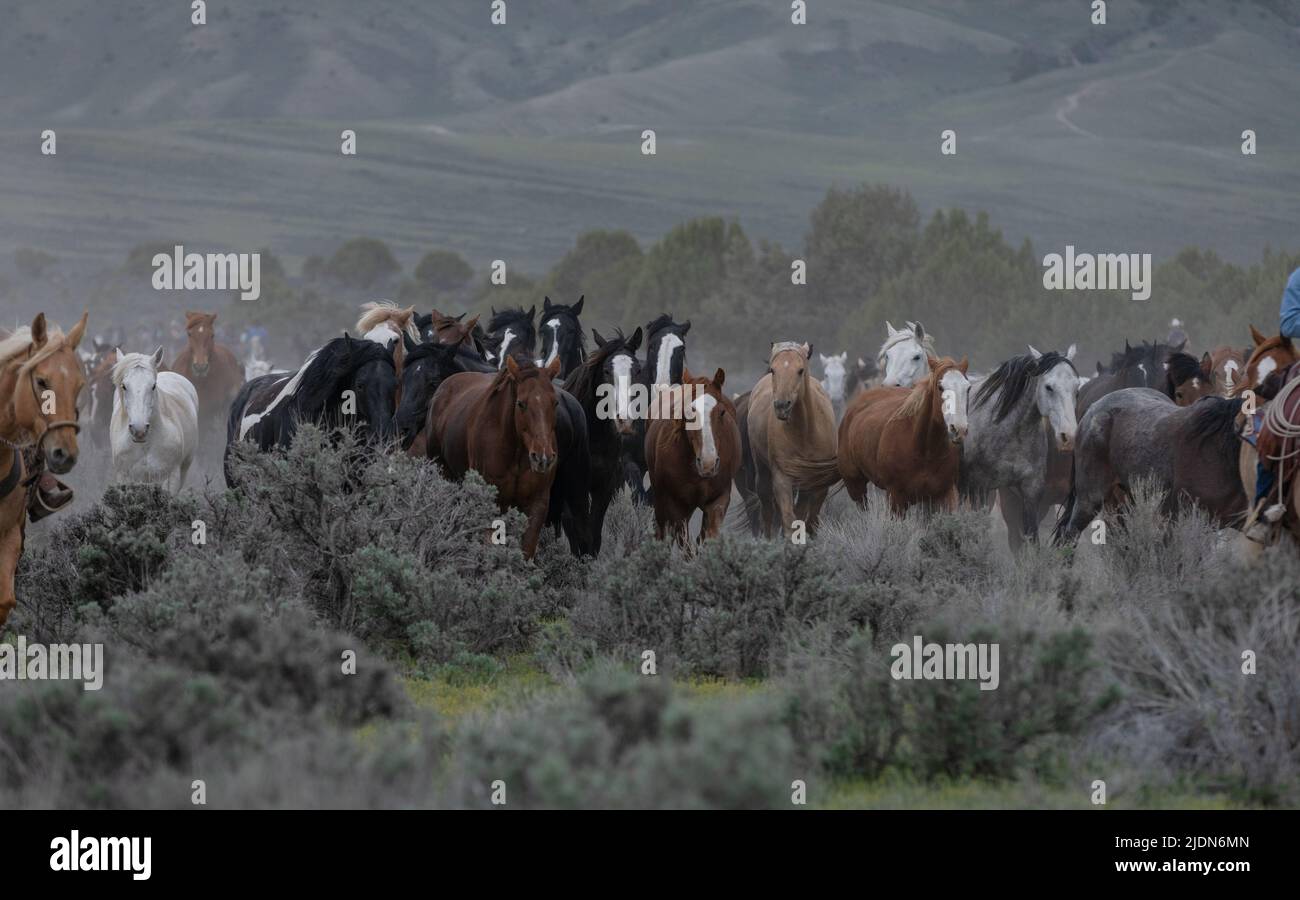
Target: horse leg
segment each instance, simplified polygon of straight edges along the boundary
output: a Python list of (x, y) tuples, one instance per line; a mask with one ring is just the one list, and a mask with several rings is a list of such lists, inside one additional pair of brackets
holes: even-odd
[(788, 539), (792, 533), (796, 516), (794, 506), (794, 491), (792, 482), (785, 474), (774, 468), (771, 470), (772, 494), (780, 517), (782, 536)]
[(590, 530), (589, 539), (590, 551), (593, 556), (598, 556), (601, 550), (603, 533), (603, 523), (614, 492), (617, 488), (617, 482), (608, 490), (599, 490), (593, 493), (591, 500), (590, 518), (589, 522)]
[(1010, 488), (999, 488), (997, 492), (1001, 515), (1006, 526), (1009, 547), (1013, 553), (1020, 550), (1024, 541), (1023, 525), (1025, 512), (1022, 500), (1018, 491)]
[(1039, 538), (1039, 528), (1042, 490), (1032, 490), (1026, 493), (1021, 489), (1021, 503), (1022, 507), (1021, 514), (1022, 531), (1024, 539), (1032, 543), (1037, 543)]
[(730, 501), (730, 492), (727, 492), (704, 507), (700, 535), (700, 541), (717, 538), (721, 532)]
[(528, 512), (528, 518), (522, 541), (522, 548), (525, 559), (533, 560), (539, 540), (541, 531), (547, 518), (549, 491), (540, 491), (541, 501), (534, 499)]
[(756, 464), (755, 491), (758, 497), (760, 508), (760, 515), (763, 537), (770, 540), (773, 536), (773, 527), (777, 514), (771, 470), (764, 467), (760, 464)]
[[(15, 572), (23, 549), (23, 524), (20, 518), (10, 529), (0, 535), (0, 629), (4, 626), (11, 612), (16, 606)], [(19, 508), (19, 515), (26, 515), (26, 508)]]
[(829, 489), (820, 489), (811, 492), (799, 491), (799, 516), (805, 523), (807, 535), (815, 538), (819, 525), (820, 511), (826, 499)]

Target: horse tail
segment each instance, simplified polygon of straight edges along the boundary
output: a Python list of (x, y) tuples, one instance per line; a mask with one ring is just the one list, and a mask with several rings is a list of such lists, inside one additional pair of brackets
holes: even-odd
[(796, 488), (803, 490), (818, 490), (832, 487), (841, 481), (837, 455), (824, 458), (811, 460), (800, 458), (782, 461), (780, 468), (792, 479)]
[(1053, 530), (1052, 539), (1054, 546), (1061, 546), (1065, 540), (1065, 532), (1072, 517), (1077, 500), (1076, 469), (1075, 462), (1072, 458), (1070, 466), (1069, 483), (1069, 490), (1060, 515)]

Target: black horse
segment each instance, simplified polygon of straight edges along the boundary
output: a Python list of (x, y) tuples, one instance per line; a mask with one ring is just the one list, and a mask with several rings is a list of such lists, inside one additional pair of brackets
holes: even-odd
[(602, 541), (603, 523), (608, 506), (624, 478), (622, 454), (624, 438), (634, 434), (636, 422), (631, 412), (632, 396), (640, 379), (640, 363), (636, 356), (642, 340), (642, 329), (637, 328), (629, 339), (620, 330), (608, 340), (592, 329), (597, 348), (565, 382), (565, 389), (577, 399), (585, 413), (591, 461), (590, 478), (591, 553), (598, 556)]
[(1164, 392), (1166, 388), (1166, 371), (1165, 364), (1171, 348), (1162, 343), (1145, 341), (1135, 348), (1126, 340), (1124, 351), (1113, 353), (1110, 366), (1104, 368), (1098, 365), (1098, 375), (1080, 388), (1076, 408), (1077, 417), (1080, 422), (1088, 408), (1103, 396), (1125, 388), (1146, 387)]
[[(550, 498), (547, 523), (564, 533), (575, 556), (591, 555), (590, 494), (591, 463), (586, 416), (580, 403), (569, 393), (557, 386), (556, 432), (558, 456), (557, 471)], [(417, 445), (422, 456), (428, 408), (436, 391), (445, 379), (458, 372), (495, 373), (496, 367), (470, 348), (426, 343), (417, 344), (404, 335), (405, 357), (401, 381), (401, 399), (394, 420), (403, 448), (410, 452)]]
[[(685, 362), (685, 337), (691, 326), (690, 320), (676, 324), (671, 314), (663, 314), (646, 325), (646, 363), (642, 370), (641, 388), (652, 398), (656, 385), (681, 385)], [(634, 424), (634, 433), (623, 438), (624, 477), (636, 502), (646, 504), (652, 503), (652, 494), (646, 483), (647, 466), (644, 447), (647, 427), (645, 418), (638, 418)]]
[(586, 357), (585, 338), (579, 320), (585, 301), (584, 295), (573, 305), (554, 304), (546, 296), (539, 324), (542, 342), (540, 358), (536, 361), (539, 366), (547, 365), (557, 355), (561, 362), (560, 378), (565, 379), (582, 364)]
[(506, 355), (516, 355), (520, 358), (532, 360), (536, 345), (536, 333), (534, 322), (536, 309), (535, 305), (527, 311), (517, 307), (498, 311), (493, 308), (485, 339), (485, 358), (499, 369), (503, 366)]
[(230, 448), (240, 441), (251, 441), (262, 452), (289, 446), (300, 422), (312, 422), (327, 428), (354, 427), (368, 440), (382, 445), (394, 437), (394, 411), (397, 382), (392, 351), (381, 344), (344, 335), (315, 350), (296, 372), (267, 374), (244, 384), (233, 401), (228, 419), (224, 474), (228, 485), (234, 487), (229, 462)]

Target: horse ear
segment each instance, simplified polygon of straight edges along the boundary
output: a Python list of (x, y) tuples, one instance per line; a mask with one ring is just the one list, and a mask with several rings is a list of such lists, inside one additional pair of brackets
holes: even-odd
[(1097, 360), (1096, 365), (1096, 373), (1098, 377), (1104, 374), (1104, 370), (1101, 362)]
[(42, 311), (33, 319), (30, 330), (32, 343), (34, 347), (38, 349), (44, 346), (48, 338), (48, 333), (45, 315)]
[(163, 364), (164, 352), (164, 348), (160, 345), (154, 353), (152, 359), (155, 369), (161, 368)]
[(718, 368), (713, 378), (713, 385), (720, 390), (725, 382), (725, 372), (722, 368)]
[(1213, 367), (1212, 358), (1208, 351), (1204, 353), (1200, 363), (1201, 369), (1206, 373), (1211, 372)]
[(466, 334), (470, 333), (477, 327), (479, 319), (478, 315), (475, 316), (463, 325), (463, 329)]
[(866, 369), (867, 365), (866, 361), (862, 358), (858, 356), (857, 363), (858, 367)]
[(530, 324), (535, 317), (536, 313), (536, 308), (535, 303), (530, 309), (528, 313), (528, 317)]
[(546, 366), (544, 371), (551, 380), (555, 379), (560, 375), (561, 369), (561, 361), (558, 355)]
[(682, 384), (688, 384), (692, 382), (693, 378), (688, 368), (684, 364), (682, 375)]
[(585, 295), (582, 295), (577, 302), (571, 309), (573, 315), (577, 316), (581, 314), (584, 305)]
[[(1125, 353), (1129, 353), (1132, 349), (1129, 341), (1126, 337), (1125, 346)], [(1253, 331), (1253, 325), (1252, 328)]]
[(1068, 348), (1066, 354), (1066, 359), (1072, 361), (1075, 357), (1077, 350), (1077, 344), (1071, 343)]
[(552, 305), (551, 301), (549, 300), (549, 296), (544, 296), (544, 311), (548, 311)]
[(691, 323), (689, 319), (680, 326), (680, 336), (684, 337), (691, 327)]
[(1027, 345), (1029, 351), (1031, 356), (1036, 360), (1041, 359), (1042, 355), (1040, 351), (1036, 350), (1032, 345)]
[(824, 354), (818, 353), (819, 359), (824, 368), (829, 360)]
[(506, 369), (510, 378), (513, 378), (517, 377), (519, 369), (518, 365), (515, 359), (512, 355), (507, 355), (505, 358)]
[(813, 351), (813, 344), (805, 342), (802, 348), (804, 354), (806, 359), (811, 359), (812, 349)]
[(892, 338), (898, 332), (887, 319), (886, 323), (887, 329), (887, 336)]
[(602, 348), (607, 342), (594, 327), (592, 330), (592, 334), (597, 346)]
[(847, 358), (848, 356), (847, 351), (842, 351), (838, 357), (839, 361), (843, 364), (847, 362)]
[(643, 339), (643, 332), (642, 327), (638, 326), (631, 337), (626, 343), (626, 346), (630, 351), (635, 352), (640, 346)]
[(958, 367), (964, 376), (968, 371), (968, 357), (964, 356), (961, 361)]
[(922, 324), (919, 321), (914, 324), (914, 334), (917, 340), (924, 340), (925, 336), (925, 331)]
[(71, 349), (75, 350), (82, 339), (86, 329), (88, 318), (88, 311), (87, 309), (65, 338), (65, 344)]
[(445, 315), (435, 308), (432, 308), (430, 315), (432, 320), (438, 320), (446, 318)]
[(1255, 346), (1259, 346), (1265, 342), (1267, 338), (1257, 330), (1253, 324), (1250, 327), (1250, 333)]
[(403, 346), (406, 352), (413, 352), (418, 346), (416, 342), (412, 340), (409, 334), (404, 329), (401, 333)]
[(120, 347), (115, 347), (113, 352), (116, 358), (120, 361), (124, 356), (124, 354)]

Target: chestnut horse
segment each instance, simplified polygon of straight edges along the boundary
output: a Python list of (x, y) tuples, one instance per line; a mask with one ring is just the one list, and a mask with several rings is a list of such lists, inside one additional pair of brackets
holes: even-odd
[(29, 496), (42, 466), (59, 475), (69, 472), (78, 458), (78, 397), (85, 385), (82, 364), (75, 350), (86, 329), (86, 313), (66, 335), (58, 328), (47, 324), (43, 313), (37, 315), (29, 327), (20, 328), (0, 341), (0, 628), (16, 604), (14, 576), (23, 547)]
[(217, 313), (186, 311), (187, 345), (170, 365), (170, 370), (183, 376), (195, 386), (199, 401), (199, 448), (218, 445), (207, 439), (214, 431), (219, 435), (224, 432), (226, 418), (232, 402), (244, 384), (244, 367), (230, 349), (215, 342), (214, 329)]
[(810, 370), (811, 345), (779, 341), (772, 345), (768, 371), (758, 382), (747, 397), (747, 466), (752, 465), (752, 476), (747, 475), (744, 483), (753, 485), (753, 493), (745, 502), (752, 508), (754, 496), (761, 508), (760, 523), (765, 536), (771, 537), (775, 516), (779, 513), (782, 531), (787, 537), (792, 534), (795, 521), (802, 521), (808, 534), (816, 534), (819, 513), (831, 483), (822, 478), (828, 467), (833, 474), (837, 446), (834, 410), (829, 395)]
[(1218, 347), (1209, 352), (1213, 390), (1216, 395), (1226, 397), (1232, 395), (1238, 382), (1244, 374), (1246, 360), (1249, 354), (1243, 354), (1240, 350), (1225, 344)]
[(427, 457), (438, 459), (447, 476), (457, 480), (473, 469), (496, 488), (499, 508), (515, 507), (528, 515), (522, 546), (525, 558), (533, 559), (541, 530), (546, 521), (558, 457), (556, 429), (557, 390), (552, 383), (561, 370), (558, 358), (543, 369), (509, 355), (504, 368), (498, 373), (461, 372), (446, 378), (433, 396), (427, 415)]
[(719, 368), (712, 379), (694, 378), (684, 370), (681, 388), (665, 388), (673, 392), (671, 417), (652, 419), (647, 428), (645, 452), (653, 493), (657, 537), (662, 540), (670, 531), (679, 544), (686, 546), (690, 517), (697, 508), (703, 512), (699, 541), (719, 535), (729, 505), (733, 478), (740, 466), (741, 444), (734, 406), (722, 391), (726, 373)]
[[(1258, 394), (1264, 382), (1271, 375), (1288, 367), (1300, 357), (1290, 339), (1279, 335), (1268, 338), (1251, 325), (1250, 330), (1254, 348), (1247, 360), (1241, 377), (1233, 391), (1233, 396), (1242, 396), (1248, 390)], [(1248, 439), (1241, 442), (1238, 464), (1243, 488), (1249, 501), (1253, 502), (1256, 486), (1256, 471), (1258, 456), (1254, 443), (1257, 433), (1257, 422), (1247, 420), (1242, 427), (1242, 435)]]
[(947, 357), (927, 360), (929, 375), (911, 388), (881, 387), (861, 392), (849, 404), (839, 430), (838, 470), (853, 501), (864, 503), (868, 482), (886, 490), (893, 513), (900, 514), (916, 504), (953, 510), (957, 504), (962, 444), (968, 428), (967, 414), (970, 383), (966, 376), (968, 362), (964, 357), (960, 364)]

